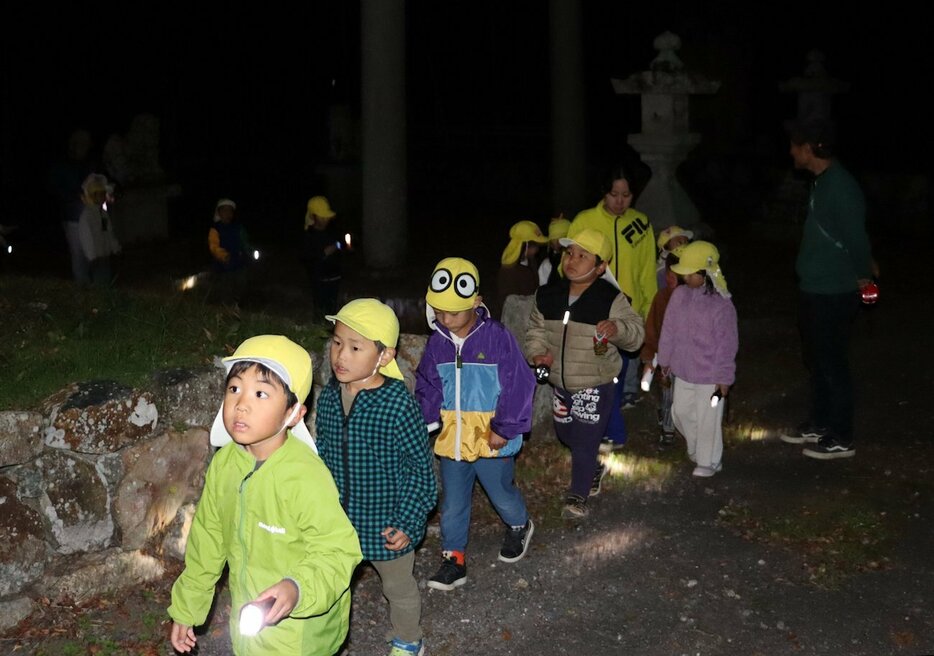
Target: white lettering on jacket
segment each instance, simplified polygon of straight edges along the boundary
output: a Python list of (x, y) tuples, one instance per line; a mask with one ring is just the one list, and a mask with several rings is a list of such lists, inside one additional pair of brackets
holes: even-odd
[(258, 526), (263, 529), (271, 533), (278, 534), (284, 534), (287, 532), (284, 528), (276, 526), (271, 526), (266, 524), (262, 522), (258, 522)]

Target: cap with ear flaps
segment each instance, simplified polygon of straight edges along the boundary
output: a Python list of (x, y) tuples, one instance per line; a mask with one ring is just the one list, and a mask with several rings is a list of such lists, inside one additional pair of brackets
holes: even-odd
[(712, 243), (704, 241), (696, 241), (685, 245), (678, 253), (679, 262), (670, 267), (673, 272), (680, 275), (687, 275), (704, 270), (711, 279), (717, 292), (725, 298), (731, 298), (725, 278), (719, 266), (719, 251)]
[(512, 265), (519, 261), (522, 251), (522, 245), (526, 242), (535, 242), (541, 244), (547, 243), (548, 239), (541, 231), (537, 224), (528, 220), (523, 220), (516, 223), (511, 227), (509, 232), (510, 240), (503, 252), (501, 258), (501, 264), (506, 265)]
[[(231, 356), (222, 359), (227, 375), (236, 362), (254, 362), (262, 365), (274, 372), (295, 395), (299, 403), (303, 403), (311, 391), (313, 374), (311, 357), (307, 350), (282, 335), (260, 335), (245, 340)], [(233, 441), (223, 423), (223, 404), (211, 428), (211, 445), (222, 446)], [(290, 431), (317, 452), (315, 444), (302, 418)]]
[[(326, 315), (325, 319), (334, 322), (339, 321), (365, 338), (371, 340), (380, 342), (391, 349), (397, 346), (400, 331), (398, 319), (391, 307), (374, 298), (361, 298), (349, 302), (342, 307), (336, 315)], [(385, 376), (402, 380), (404, 378), (394, 358), (378, 371)]]

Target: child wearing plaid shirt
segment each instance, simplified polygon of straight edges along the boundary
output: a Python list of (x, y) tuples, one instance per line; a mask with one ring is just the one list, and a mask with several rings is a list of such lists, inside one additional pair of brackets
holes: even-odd
[(405, 656), (424, 653), (420, 622), (421, 608), (420, 594), (413, 572), (415, 547), (424, 537), (428, 513), (434, 508), (438, 494), (427, 433), (417, 402), (403, 382), (395, 357), (400, 325), (392, 309), (375, 299), (357, 299), (346, 304), (337, 314), (325, 317), (336, 324), (330, 346), (330, 362), (335, 377), (321, 392), (317, 405), (316, 428), (318, 449), (339, 490), (342, 505), (358, 533), (364, 559), (370, 561), (380, 576), (383, 593), (389, 603), (392, 634), (390, 656)]

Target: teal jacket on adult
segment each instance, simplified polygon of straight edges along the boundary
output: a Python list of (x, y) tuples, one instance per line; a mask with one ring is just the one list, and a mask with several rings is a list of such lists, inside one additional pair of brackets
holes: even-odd
[[(189, 535), (185, 557), (185, 569), (172, 587), (172, 602), (168, 612), (174, 621), (189, 626), (202, 626), (211, 607), (216, 585), (227, 563), (231, 596), (230, 630), (235, 653), (242, 656), (274, 654), (303, 656), (335, 654), (346, 637), (349, 625), (351, 575), (362, 558), (358, 538), (339, 501), (337, 489), (327, 467), (312, 449), (290, 434), (285, 443), (257, 468), (257, 461), (235, 442), (220, 448), (211, 461)], [(240, 636), (239, 609), (260, 593), (285, 578), (295, 581), (301, 594), (291, 614), (276, 625), (265, 627), (256, 636)]]
[(854, 177), (836, 160), (832, 160), (831, 165), (814, 179), (796, 266), (801, 291), (814, 294), (841, 294), (858, 290), (857, 280), (871, 278), (871, 250), (865, 226), (866, 205), (863, 193)]
[[(358, 391), (347, 414), (343, 410), (339, 382), (334, 378), (319, 395), (316, 416), (316, 444), (340, 491), (342, 504), (358, 532), (365, 560), (388, 561), (411, 552), (424, 537), (428, 514), (436, 505), (438, 493), (427, 432), (414, 397), (401, 380), (387, 377), (380, 387)], [(381, 531), (390, 526), (403, 531), (412, 542), (399, 552), (387, 549)]]

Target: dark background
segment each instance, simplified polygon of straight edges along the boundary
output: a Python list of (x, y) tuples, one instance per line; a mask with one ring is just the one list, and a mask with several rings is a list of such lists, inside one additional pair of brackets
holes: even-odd
[[(132, 117), (144, 111), (161, 120), (161, 163), (171, 181), (179, 183), (183, 192), (171, 205), (171, 238), (205, 234), (217, 197), (234, 197), (255, 237), (281, 240), (297, 235), (308, 196), (328, 192), (319, 168), (327, 159), (329, 107), (344, 103), (359, 117), (360, 79), (359, 2), (310, 3), (293, 9), (175, 7), (168, 5), (63, 8), (51, 5), (5, 10), (2, 49), (2, 132), (0, 136), (0, 223), (20, 225), (19, 240), (64, 245), (45, 183), (49, 164), (63, 153), (69, 133), (80, 126), (91, 131), (99, 148), (111, 133), (126, 134)], [(639, 97), (615, 95), (609, 81), (646, 70), (655, 53), (651, 41), (667, 29), (682, 37), (680, 56), (688, 69), (723, 82), (717, 95), (692, 97), (691, 127), (705, 138), (682, 168), (686, 185), (705, 215), (715, 213), (703, 175), (714, 162), (719, 170), (746, 172), (791, 168), (781, 121), (796, 114), (797, 97), (778, 90), (778, 83), (803, 74), (807, 51), (823, 50), (830, 74), (851, 84), (850, 92), (834, 98), (834, 113), (842, 128), (841, 156), (855, 171), (928, 172), (930, 135), (931, 26), (918, 14), (893, 4), (825, 7), (826, 3), (671, 2), (629, 3), (588, 0), (583, 4), (588, 181), (610, 160), (633, 156), (625, 137), (639, 130)], [(409, 210), (414, 226), (495, 216), (505, 232), (513, 221), (529, 217), (544, 226), (552, 212), (550, 193), (549, 33), (548, 2), (423, 2), (407, 4), (407, 77)], [(731, 185), (729, 172), (718, 184)]]

